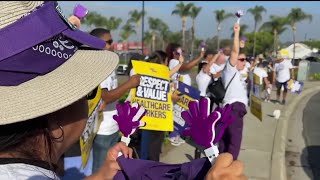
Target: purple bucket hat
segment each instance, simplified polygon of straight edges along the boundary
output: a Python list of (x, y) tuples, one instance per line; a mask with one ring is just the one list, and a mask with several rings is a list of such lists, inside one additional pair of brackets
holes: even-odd
[[(25, 1), (3, 2), (0, 2), (0, 43), (0, 96), (3, 97), (0, 103), (1, 108), (0, 115), (0, 125), (23, 121), (44, 115), (56, 111), (73, 103), (86, 95), (100, 84), (114, 70), (118, 63), (118, 56), (114, 53), (102, 49), (105, 47), (105, 42), (84, 32), (76, 29), (64, 16), (59, 5), (54, 1), (41, 2), (35, 1), (23, 2)], [(88, 46), (96, 50), (81, 50), (82, 45)]]

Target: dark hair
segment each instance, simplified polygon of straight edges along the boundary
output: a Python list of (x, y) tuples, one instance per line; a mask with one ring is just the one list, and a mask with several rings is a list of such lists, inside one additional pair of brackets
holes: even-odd
[(216, 50), (208, 49), (207, 49), (205, 53), (204, 58), (208, 57), (207, 56), (211, 54), (212, 55), (217, 54), (217, 51)]
[[(53, 145), (48, 129), (48, 120), (47, 116), (43, 116), (37, 118), (21, 122), (10, 124), (0, 126), (0, 152), (5, 153), (11, 153), (16, 154), (20, 157), (28, 159), (37, 160), (41, 160), (41, 156), (45, 155), (49, 164), (51, 170), (55, 171), (58, 167), (51, 162), (53, 150)], [(44, 145), (45, 152), (38, 151), (43, 147), (39, 147), (39, 145)], [(38, 135), (43, 135), (42, 137)]]
[(97, 37), (99, 37), (99, 38), (103, 36), (105, 34), (110, 34), (110, 30), (102, 28), (95, 28), (97, 29), (93, 29), (90, 33), (90, 35)]
[(156, 50), (158, 51), (153, 52), (149, 57), (147, 61), (150, 62), (156, 63), (159, 64), (165, 64), (165, 59), (166, 61), (167, 56), (165, 52), (160, 50)]
[(135, 54), (132, 54), (128, 63), (127, 74), (129, 77), (131, 69), (133, 68), (132, 64), (132, 60), (139, 60), (144, 61), (145, 57), (144, 55), (137, 53), (133, 53)]
[(204, 66), (208, 64), (209, 63), (204, 61), (198, 64), (198, 73), (201, 71)]
[(173, 60), (173, 52), (176, 51), (180, 46), (181, 48), (181, 45), (174, 43), (169, 43), (166, 48), (166, 55), (167, 55), (169, 62), (172, 58)]

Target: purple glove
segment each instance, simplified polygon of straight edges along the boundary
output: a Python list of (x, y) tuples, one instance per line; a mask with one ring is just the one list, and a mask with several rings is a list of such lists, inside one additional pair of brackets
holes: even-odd
[(116, 109), (117, 107), (117, 115), (115, 115), (114, 114), (113, 119), (118, 122), (119, 128), (124, 137), (128, 137), (134, 133), (138, 127), (142, 127), (146, 125), (145, 122), (141, 121), (140, 121), (146, 113), (146, 112), (145, 108), (141, 106), (136, 103), (133, 103), (131, 107), (129, 102), (124, 102), (126, 103), (117, 104)]
[(194, 141), (199, 145), (205, 147), (206, 149), (214, 146), (213, 142), (215, 138), (215, 128), (214, 130), (215, 125), (219, 120), (221, 116), (220, 112), (216, 111), (212, 113), (209, 116), (210, 108), (210, 99), (208, 98), (201, 98), (199, 104), (198, 101), (193, 101), (188, 104), (189, 110), (187, 111), (183, 111), (181, 114), (182, 117), (190, 127), (186, 128), (185, 132), (184, 130), (184, 135), (189, 136), (191, 136)]
[(83, 19), (88, 13), (87, 7), (86, 9), (84, 6), (83, 6), (79, 4), (78, 4), (74, 7), (73, 14), (73, 15), (79, 18), (79, 19)]

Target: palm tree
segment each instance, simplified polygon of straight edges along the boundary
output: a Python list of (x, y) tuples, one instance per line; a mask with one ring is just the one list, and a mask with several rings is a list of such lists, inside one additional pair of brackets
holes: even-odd
[(107, 22), (107, 18), (106, 18), (100, 14), (96, 12), (92, 11), (94, 12), (89, 12), (88, 14), (84, 19), (83, 24), (88, 25), (90, 27), (94, 26), (97, 27), (104, 27)]
[(152, 33), (148, 31), (147, 30), (144, 34), (144, 43), (148, 45), (149, 45), (150, 49), (152, 49)]
[(106, 26), (106, 28), (110, 30), (110, 31), (117, 30), (121, 23), (122, 23), (122, 19), (121, 18), (117, 18), (113, 16), (111, 16), (108, 20)]
[(260, 30), (264, 31), (268, 31), (273, 33), (274, 37), (274, 51), (275, 55), (277, 55), (278, 39), (280, 34), (284, 32), (287, 28), (285, 27), (288, 23), (288, 18), (284, 17), (275, 16), (271, 15), (270, 17), (270, 21), (264, 23), (260, 28)]
[(251, 13), (254, 17), (254, 41), (253, 52), (253, 56), (255, 56), (256, 44), (256, 32), (258, 24), (259, 23), (262, 21), (262, 12), (266, 12), (266, 9), (262, 6), (257, 5), (253, 8), (250, 8), (247, 12)]
[(202, 8), (203, 7), (200, 7), (192, 6), (190, 13), (190, 17), (192, 18), (192, 39), (191, 52), (192, 58), (193, 56), (194, 45), (195, 31), (195, 20), (199, 14)]
[(296, 34), (296, 23), (297, 23), (301, 21), (306, 20), (308, 19), (311, 24), (312, 19), (312, 15), (310, 14), (305, 13), (301, 8), (292, 8), (291, 11), (288, 16), (289, 21), (291, 28), (293, 32), (293, 38), (294, 46), (293, 55), (293, 59), (295, 59), (295, 48), (296, 38), (295, 40)]
[(120, 34), (120, 36), (123, 41), (123, 42), (127, 42), (127, 41), (131, 35), (136, 34), (136, 31), (135, 31), (133, 26), (131, 24), (127, 23), (122, 27), (122, 30)]
[(189, 3), (185, 5), (183, 2), (179, 2), (181, 3), (176, 4), (176, 9), (175, 9), (172, 11), (172, 15), (179, 15), (182, 21), (182, 45), (184, 49), (185, 47), (185, 36), (186, 24), (187, 18), (190, 14), (190, 10), (194, 5), (193, 3)]
[[(240, 26), (240, 30), (239, 35), (240, 37), (243, 36), (248, 28), (248, 25), (245, 24), (241, 24)], [(234, 36), (234, 31), (231, 35), (232, 39)], [(233, 27), (231, 29), (233, 32)]]
[(215, 10), (214, 12), (215, 14), (215, 18), (218, 24), (217, 29), (217, 50), (221, 49), (220, 48), (220, 37), (221, 25), (223, 21), (231, 17), (233, 17), (235, 16), (231, 13), (226, 13), (225, 10)]
[(152, 51), (156, 50), (155, 49), (155, 41), (158, 30), (159, 32), (160, 27), (162, 24), (162, 20), (158, 18), (149, 17), (148, 21), (150, 30), (153, 32), (151, 32), (152, 34)]
[(169, 27), (165, 22), (161, 21), (160, 24), (158, 31), (159, 31), (162, 41), (162, 50), (166, 49), (165, 48), (165, 43), (169, 41), (168, 36), (169, 31)]
[(129, 14), (129, 16), (131, 16), (129, 20), (127, 21), (131, 23), (131, 22), (135, 24), (136, 33), (137, 32), (139, 32), (139, 28), (141, 24), (142, 17), (145, 16), (146, 12), (144, 11), (132, 10), (134, 11), (130, 11)]

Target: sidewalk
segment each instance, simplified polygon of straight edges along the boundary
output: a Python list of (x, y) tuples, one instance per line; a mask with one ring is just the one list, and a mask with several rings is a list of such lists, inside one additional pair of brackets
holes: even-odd
[[(278, 130), (282, 131), (282, 123), (278, 122), (287, 118), (291, 118), (286, 114), (295, 109), (288, 108), (293, 101), (297, 101), (299, 95), (288, 93), (287, 102), (286, 106), (279, 105), (272, 103), (262, 103), (263, 115), (263, 120), (262, 122), (252, 115), (249, 108), (247, 110), (248, 112), (244, 120), (243, 139), (239, 158), (245, 165), (245, 174), (252, 180), (270, 180), (268, 179), (277, 180), (271, 175), (271, 171), (282, 171), (282, 168), (278, 168), (278, 164), (276, 170), (271, 166), (276, 162), (272, 162), (272, 158), (278, 157), (274, 153), (275, 146), (279, 146), (279, 139), (284, 138)], [(168, 163), (181, 163), (190, 161), (190, 159), (194, 157), (194, 148), (187, 144), (183, 144), (178, 147), (171, 146), (169, 151), (161, 156), (160, 161)], [(320, 86), (320, 82), (306, 82), (303, 91), (310, 90), (317, 86), (318, 87)], [(272, 117), (273, 111), (276, 109), (281, 110), (281, 117), (277, 120)], [(276, 92), (274, 90), (272, 94), (272, 99), (275, 99)], [(287, 172), (281, 172), (282, 174)], [(283, 177), (278, 179), (284, 179)]]

